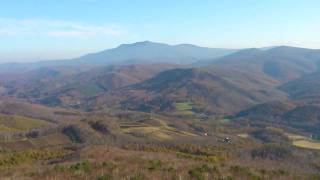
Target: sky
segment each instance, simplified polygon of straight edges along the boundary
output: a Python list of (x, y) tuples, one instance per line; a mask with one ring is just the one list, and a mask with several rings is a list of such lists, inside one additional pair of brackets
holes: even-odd
[(70, 58), (77, 57), (88, 53), (116, 47), (121, 44), (148, 40), (172, 44), (188, 43), (207, 47), (228, 48), (238, 48), (261, 47), (283, 45), (320, 49), (320, 0), (315, 0), (0, 0), (0, 62), (21, 62)]

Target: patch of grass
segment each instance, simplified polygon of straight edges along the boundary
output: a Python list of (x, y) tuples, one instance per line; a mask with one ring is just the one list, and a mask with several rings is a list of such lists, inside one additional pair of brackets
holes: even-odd
[(17, 131), (17, 129), (11, 128), (4, 125), (5, 124), (0, 124), (0, 131), (4, 131), (8, 132), (13, 131)]
[(145, 133), (152, 133), (159, 130), (159, 127), (155, 127), (149, 126), (151, 127), (135, 127), (127, 128), (123, 129), (123, 132), (128, 133), (136, 131), (138, 132)]
[(56, 134), (52, 134), (45, 136), (43, 136), (36, 138), (29, 139), (30, 142), (37, 147), (55, 146), (60, 145), (69, 144), (71, 143), (70, 139), (66, 136), (62, 134), (58, 133), (54, 133)]
[(30, 118), (14, 115), (8, 115), (0, 114), (0, 130), (3, 131), (21, 131), (28, 130), (34, 128), (43, 126), (52, 124), (46, 121), (32, 118)]
[(194, 114), (193, 110), (192, 112), (193, 108), (193, 104), (190, 102), (179, 102), (181, 103), (176, 103), (174, 104), (175, 108), (177, 111), (174, 113), (178, 116), (193, 116)]
[(245, 167), (236, 165), (237, 166), (232, 166), (231, 165), (230, 170), (234, 176), (239, 177), (246, 177), (246, 179), (256, 180), (260, 180), (263, 178), (261, 177), (256, 173), (252, 171), (249, 167)]
[(103, 174), (105, 175), (101, 175), (96, 178), (98, 180), (112, 180), (112, 178), (113, 180), (112, 175), (108, 174)]
[(91, 171), (92, 169), (92, 164), (88, 161), (82, 161), (84, 162), (73, 164), (75, 165), (71, 165), (69, 168), (69, 170), (76, 173), (80, 173), (82, 172), (87, 173)]
[(161, 170), (162, 166), (162, 162), (159, 160), (150, 160), (149, 162), (148, 169), (151, 170)]
[(103, 91), (103, 89), (98, 86), (94, 85), (83, 85), (79, 87), (80, 91), (80, 92), (86, 96), (92, 96), (97, 94), (98, 93)]
[(188, 171), (188, 173), (191, 177), (196, 179), (199, 180), (204, 180), (205, 178), (203, 174), (204, 173), (211, 173), (216, 172), (218, 171), (217, 167), (214, 166), (209, 164), (203, 164), (203, 165), (192, 169)]
[(262, 147), (254, 149), (251, 151), (251, 155), (253, 159), (259, 158), (263, 159), (278, 160), (279, 160), (291, 157), (292, 155), (292, 150), (289, 146), (277, 144), (266, 144), (262, 146)]
[(145, 177), (144, 173), (140, 172), (135, 172), (130, 178), (130, 180), (141, 180), (146, 179), (143, 177)]
[(155, 131), (157, 132), (153, 132), (152, 135), (153, 136), (157, 139), (162, 140), (169, 140), (174, 138), (167, 133), (162, 131)]
[(106, 162), (108, 161), (104, 162), (101, 164), (101, 167), (108, 168), (108, 169), (112, 169), (116, 168), (117, 165), (112, 162)]
[(176, 110), (177, 109), (180, 111), (188, 111), (192, 110), (192, 103), (188, 102), (184, 102), (180, 103), (175, 103)]
[(249, 135), (245, 133), (241, 134), (236, 135), (242, 138), (249, 138)]
[(61, 165), (56, 165), (54, 168), (55, 171), (60, 172), (70, 172), (76, 174), (88, 173), (92, 171), (93, 169), (93, 165), (87, 160), (85, 161), (84, 161), (73, 164), (67, 166)]
[(312, 149), (320, 150), (320, 142), (315, 140), (312, 140), (312, 139), (305, 136), (295, 134), (287, 133), (286, 132), (287, 137), (291, 140), (292, 140), (292, 144), (295, 146), (303, 148)]
[(64, 150), (28, 150), (26, 151), (14, 153), (10, 153), (5, 155), (0, 158), (0, 168), (8, 168), (17, 166), (23, 164), (27, 163), (31, 163), (38, 160), (46, 160), (54, 158), (63, 156), (67, 154), (68, 152)]
[(284, 134), (291, 140), (302, 140), (309, 139), (307, 137), (295, 134), (287, 133)]
[(314, 142), (307, 140), (294, 140), (293, 143), (293, 145), (299, 147), (303, 148), (312, 149), (320, 150), (320, 142)]
[(123, 133), (131, 134), (138, 137), (146, 137), (148, 136), (154, 138), (158, 140), (168, 140), (173, 139), (175, 135), (184, 136), (198, 136), (196, 135), (185, 131), (181, 131), (167, 125), (167, 123), (161, 120), (158, 120), (160, 125), (159, 126), (155, 126), (149, 125), (142, 123), (129, 124), (125, 124), (121, 125), (121, 129)]
[(202, 161), (211, 162), (213, 163), (226, 161), (230, 159), (231, 159), (231, 155), (227, 149), (223, 147), (213, 146), (198, 146), (191, 144), (168, 145), (159, 145), (151, 144), (147, 145), (133, 144), (123, 146), (124, 149), (136, 150), (138, 151), (157, 152), (175, 152), (178, 158), (191, 159), (197, 161)]

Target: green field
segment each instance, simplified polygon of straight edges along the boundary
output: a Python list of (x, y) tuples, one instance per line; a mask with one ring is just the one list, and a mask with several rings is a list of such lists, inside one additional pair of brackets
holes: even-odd
[(175, 107), (178, 111), (178, 114), (185, 115), (192, 115), (194, 114), (192, 110), (193, 108), (193, 103), (189, 102), (182, 102), (178, 103), (175, 103)]
[(180, 111), (188, 111), (192, 110), (192, 103), (188, 102), (184, 102), (180, 103), (176, 103), (175, 105), (176, 109), (178, 109)]
[(103, 91), (103, 89), (96, 85), (83, 85), (79, 87), (81, 93), (85, 95), (86, 96), (91, 96)]

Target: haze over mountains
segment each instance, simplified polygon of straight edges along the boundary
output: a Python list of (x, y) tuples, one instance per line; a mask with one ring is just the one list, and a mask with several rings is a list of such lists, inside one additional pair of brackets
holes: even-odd
[[(162, 157), (158, 162), (148, 161), (148, 173), (158, 172), (174, 174), (175, 170), (167, 170), (163, 168), (163, 155), (169, 153), (176, 163), (181, 161), (193, 164), (206, 163), (224, 163), (218, 170), (206, 170), (212, 165), (204, 165), (196, 169), (201, 175), (208, 171), (228, 174), (250, 180), (253, 171), (260, 177), (274, 177), (284, 179), (294, 177), (310, 177), (319, 170), (317, 165), (320, 161), (317, 151), (320, 147), (320, 86), (319, 82), (320, 50), (283, 46), (259, 49), (245, 49), (241, 50), (205, 48), (192, 45), (178, 45), (174, 46), (146, 41), (122, 45), (116, 48), (84, 56), (76, 59), (20, 64), (0, 64), (0, 153), (12, 152), (17, 153), (36, 149), (57, 152), (70, 152), (71, 155), (58, 155), (52, 158), (50, 153), (47, 171), (63, 176), (80, 172), (95, 177), (99, 168), (108, 168), (108, 172), (113, 173), (108, 164), (102, 166), (98, 160), (94, 160), (91, 170), (81, 170), (82, 164), (91, 163), (92, 159), (77, 165), (67, 165), (88, 156), (81, 154), (87, 149), (92, 150), (94, 159), (100, 159), (110, 152), (111, 147), (116, 149), (111, 156), (118, 153), (127, 162), (132, 160), (122, 156), (127, 153), (137, 152), (148, 157)], [(0, 155), (0, 167), (11, 166), (12, 157), (2, 161)], [(185, 177), (194, 176), (191, 170), (183, 173)], [(273, 168), (281, 166), (281, 173), (275, 173)], [(60, 171), (59, 166), (68, 168)], [(266, 162), (273, 165), (266, 167)], [(154, 166), (161, 167), (155, 171)], [(116, 177), (124, 176), (114, 173)], [(140, 168), (146, 168), (139, 163)], [(108, 152), (103, 151), (107, 146)], [(257, 166), (262, 170), (256, 171)]]
[[(141, 111), (174, 111), (174, 104), (178, 102), (193, 102), (195, 111), (218, 114), (234, 113), (254, 105), (275, 100), (286, 100), (310, 91), (318, 96), (316, 83), (309, 83), (316, 80), (318, 76), (313, 74), (319, 70), (320, 56), (320, 51), (316, 50), (284, 46), (261, 49), (252, 49), (236, 50), (205, 48), (185, 44), (173, 46), (161, 43), (155, 43), (147, 41), (131, 44), (124, 44), (116, 48), (88, 55), (72, 60), (55, 61), (26, 64), (11, 64), (7, 70), (8, 64), (0, 65), (1, 73), (11, 71), (9, 76), (4, 75), (0, 78), (2, 94), (24, 98), (34, 102), (52, 106), (77, 107), (89, 109), (95, 109), (103, 107), (117, 107)], [(307, 82), (315, 88), (302, 88)], [(15, 73), (13, 69), (19, 69), (19, 73)], [(293, 89), (299, 92), (292, 93)]]
[(209, 48), (201, 47), (189, 44), (171, 45), (166, 44), (147, 41), (130, 44), (123, 44), (113, 49), (109, 49), (101, 52), (93, 53), (74, 59), (62, 60), (44, 61), (32, 63), (6, 63), (0, 65), (0, 72), (4, 72), (21, 71), (35, 69), (41, 67), (51, 66), (84, 65), (88, 66), (101, 65), (122, 65), (126, 64), (147, 63), (151, 64), (156, 63), (188, 64), (197, 62), (203, 60), (213, 59), (227, 55), (237, 51), (233, 49), (229, 49)]
[(133, 1), (123, 0), (58, 0), (54, 1), (34, 0), (1, 1), (0, 14), (0, 179), (37, 180), (204, 180), (320, 180), (320, 40), (319, 35), (320, 0), (297, 1), (285, 0), (199, 0), (165, 0), (158, 1), (142, 0)]

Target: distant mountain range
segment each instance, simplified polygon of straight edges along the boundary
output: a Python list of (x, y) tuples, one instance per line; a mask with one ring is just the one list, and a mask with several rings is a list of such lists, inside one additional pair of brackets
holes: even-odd
[[(148, 42), (141, 42), (128, 45), (122, 45), (115, 49), (85, 56), (75, 60), (70, 60), (68, 65), (41, 67), (22, 73), (5, 75), (0, 76), (0, 93), (27, 99), (33, 102), (54, 106), (75, 107), (89, 109), (97, 109), (106, 107), (130, 109), (138, 111), (174, 111), (176, 103), (193, 102), (193, 111), (220, 114), (231, 114), (245, 109), (255, 105), (275, 100), (288, 100), (288, 98), (295, 98), (297, 94), (305, 96), (311, 92), (318, 96), (317, 79), (316, 73), (319, 69), (320, 57), (320, 51), (316, 50), (282, 46), (263, 49), (227, 50), (202, 48), (191, 45), (183, 45), (171, 46), (163, 44)], [(175, 61), (168, 63), (164, 61), (153, 61), (158, 57), (162, 56), (165, 60), (172, 59), (176, 60), (183, 57), (191, 57), (191, 54), (199, 56), (192, 61), (187, 61), (182, 65)], [(128, 57), (141, 58), (128, 64)], [(217, 57), (217, 51), (227, 53), (221, 57)], [(206, 59), (204, 64), (195, 62), (202, 58)], [(143, 58), (148, 59), (148, 63), (142, 63)], [(83, 62), (93, 62), (87, 65)], [(110, 57), (105, 61), (103, 57)], [(76, 65), (71, 64), (78, 61)], [(120, 58), (116, 62), (116, 57)], [(211, 61), (208, 60), (211, 55)]]
[(211, 48), (201, 47), (189, 44), (171, 45), (166, 44), (162, 43), (158, 43), (147, 41), (130, 44), (123, 44), (116, 48), (107, 50), (100, 52), (86, 55), (75, 60), (81, 61), (83, 63), (111, 64), (117, 64), (121, 63), (132, 64), (141, 62), (144, 63), (163, 63), (184, 64), (193, 63), (199, 60), (211, 59), (224, 56), (232, 53), (238, 51), (233, 49), (225, 49)]
[[(285, 100), (289, 98), (294, 88), (307, 93), (312, 91), (318, 94), (319, 87), (312, 88), (311, 85), (315, 86), (319, 83), (306, 83), (311, 81), (306, 77), (307, 79), (298, 80), (302, 85), (295, 85), (297, 79), (313, 73), (319, 71), (320, 54), (320, 50), (314, 50), (281, 46), (267, 50), (253, 49), (242, 50), (232, 54), (216, 59), (204, 67), (200, 67), (188, 69), (184, 68), (170, 70), (161, 72), (152, 78), (146, 81), (126, 87), (107, 92), (97, 98), (97, 106), (120, 106), (134, 110), (143, 111), (150, 111), (154, 110), (159, 111), (174, 109), (174, 104), (178, 102), (192, 102), (196, 111), (215, 113), (232, 113), (259, 103), (277, 100)], [(309, 77), (316, 82), (316, 75)], [(304, 88), (307, 84), (309, 88)], [(283, 85), (285, 87), (279, 88)]]
[[(64, 117), (73, 119), (77, 112), (82, 112), (84, 117), (89, 114), (96, 114), (95, 118), (108, 114), (106, 119), (113, 118), (144, 123), (146, 119), (155, 120), (157, 116), (164, 116), (171, 123), (172, 119), (179, 118), (179, 122), (186, 130), (189, 125), (203, 134), (204, 129), (197, 127), (198, 123), (193, 123), (196, 119), (210, 123), (220, 122), (228, 119), (236, 126), (242, 124), (249, 133), (251, 125), (259, 128), (271, 125), (313, 134), (320, 137), (320, 50), (283, 46), (258, 49), (250, 49), (236, 50), (203, 48), (191, 45), (182, 45), (172, 46), (164, 44), (148, 42), (141, 42), (133, 44), (123, 45), (116, 48), (70, 60), (65, 60), (23, 64), (6, 64), (0, 65), (0, 113), (23, 115), (42, 119), (47, 116), (56, 121), (67, 122)], [(78, 133), (85, 137), (88, 132), (83, 130), (90, 129), (87, 123), (86, 128), (78, 126), (72, 127), (69, 131)], [(133, 115), (143, 114), (148, 116), (141, 118), (137, 118)], [(98, 126), (104, 133), (109, 131)], [(162, 126), (162, 121), (155, 123)], [(192, 122), (185, 122), (186, 118)], [(93, 136), (95, 140), (100, 138)], [(123, 126), (128, 127), (126, 122)]]
[(0, 64), (0, 72), (18, 72), (30, 70), (42, 67), (63, 66), (85, 66), (108, 65), (114, 65), (137, 64), (146, 63), (150, 64), (155, 63), (187, 64), (195, 63), (199, 61), (206, 60), (210, 59), (210, 60), (227, 55), (233, 53), (237, 51), (236, 49), (227, 49), (211, 48), (201, 47), (189, 44), (171, 45), (166, 44), (147, 41), (130, 44), (123, 44), (113, 49), (110, 49), (95, 53), (85, 55), (81, 57), (73, 59), (61, 60), (44, 61), (32, 63), (12, 63)]
[(295, 79), (309, 73), (319, 70), (320, 50), (317, 50), (300, 48), (284, 46), (279, 46), (268, 50), (252, 49), (248, 49), (239, 51), (230, 55), (225, 56), (216, 60), (217, 61), (213, 63), (217, 66), (232, 69), (236, 69), (247, 72), (263, 74), (270, 76), (279, 81), (284, 82)]

